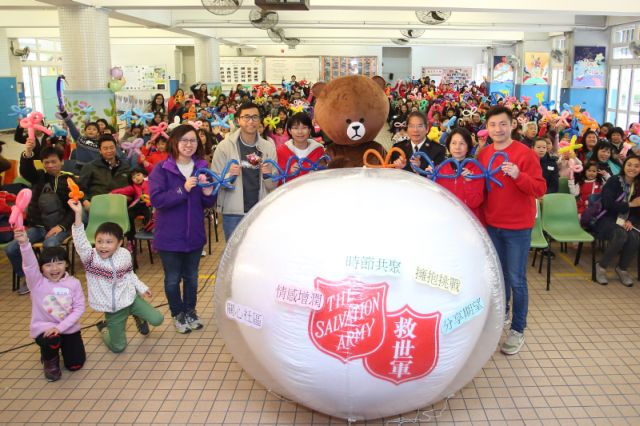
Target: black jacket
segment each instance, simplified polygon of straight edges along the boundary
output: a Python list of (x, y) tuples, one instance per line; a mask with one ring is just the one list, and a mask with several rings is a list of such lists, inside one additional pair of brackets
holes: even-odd
[(547, 193), (557, 193), (559, 186), (559, 169), (556, 158), (551, 156), (547, 153), (545, 156), (540, 159), (540, 164), (542, 171), (543, 177), (545, 178), (547, 185)]
[[(421, 145), (420, 152), (426, 153), (437, 166), (439, 164), (445, 160), (446, 151), (445, 147), (437, 143), (427, 140)], [(411, 165), (409, 160), (413, 154), (413, 147), (410, 140), (404, 140), (406, 141), (401, 141), (393, 145), (394, 148), (399, 148), (404, 152), (407, 159), (407, 163), (403, 170), (412, 171)], [(425, 169), (428, 165), (428, 163), (422, 158), (420, 168)], [(393, 153), (391, 159), (392, 162), (399, 158), (399, 154)]]
[(48, 230), (54, 226), (46, 224), (38, 202), (42, 194), (44, 188), (48, 185), (55, 193), (60, 201), (60, 205), (64, 212), (60, 214), (60, 219), (57, 224), (65, 230), (70, 232), (72, 224), (75, 218), (74, 213), (67, 204), (69, 191), (67, 182), (67, 178), (74, 176), (70, 173), (62, 171), (56, 178), (42, 170), (36, 169), (34, 164), (35, 154), (30, 158), (25, 158), (23, 154), (20, 157), (20, 175), (32, 184), (32, 198), (27, 210), (27, 224), (33, 226), (43, 226)]
[(115, 167), (111, 167), (100, 157), (83, 166), (80, 175), (80, 187), (85, 194), (85, 199), (90, 200), (95, 195), (108, 194), (114, 189), (120, 188), (129, 185), (128, 177), (131, 169), (129, 163), (126, 159), (118, 159), (118, 163)]

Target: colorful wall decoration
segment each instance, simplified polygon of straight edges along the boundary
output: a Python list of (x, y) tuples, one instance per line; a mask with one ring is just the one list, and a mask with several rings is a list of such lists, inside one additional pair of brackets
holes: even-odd
[(496, 82), (505, 83), (514, 83), (514, 70), (511, 64), (509, 64), (507, 60), (507, 56), (493, 56), (493, 74), (492, 81)]
[(547, 85), (549, 82), (549, 52), (525, 52), (525, 60), (523, 74), (523, 85)]
[(572, 86), (577, 88), (592, 87), (605, 87), (605, 81), (606, 63), (605, 61), (606, 47), (602, 46), (575, 46), (574, 57), (573, 82)]

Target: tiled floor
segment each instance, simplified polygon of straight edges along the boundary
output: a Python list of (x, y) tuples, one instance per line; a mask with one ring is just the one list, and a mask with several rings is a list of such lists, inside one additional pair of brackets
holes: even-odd
[[(31, 299), (10, 292), (10, 269), (5, 256), (0, 254), (0, 309), (0, 423), (94, 424), (99, 423), (144, 424), (222, 424), (226, 425), (277, 424), (346, 424), (343, 420), (325, 416), (269, 393), (242, 370), (227, 351), (213, 319), (213, 296), (214, 274), (224, 245), (215, 242), (213, 254), (202, 259), (200, 270), (199, 311), (205, 323), (204, 330), (185, 335), (178, 335), (168, 319), (147, 337), (138, 335), (132, 320), (128, 325), (129, 346), (122, 354), (114, 354), (107, 351), (93, 326), (102, 316), (88, 308), (82, 319), (83, 333), (88, 359), (84, 369), (73, 373), (63, 371), (63, 379), (48, 384), (43, 377), (37, 347), (28, 336)], [(625, 288), (612, 277), (610, 286), (602, 287), (589, 281), (590, 250), (583, 253), (581, 266), (573, 267), (571, 260), (575, 252), (560, 253), (556, 246), (551, 291), (546, 293), (544, 276), (529, 268), (530, 306), (525, 346), (519, 354), (507, 357), (497, 352), (475, 379), (446, 402), (414, 412), (365, 424), (396, 424), (406, 421), (439, 424), (531, 424), (558, 425), (579, 424), (640, 424), (640, 286)], [(154, 292), (152, 303), (169, 317), (163, 290), (163, 276), (158, 256), (150, 265), (146, 249), (140, 260), (139, 276)], [(80, 272), (75, 275), (84, 282), (84, 275)]]
[[(201, 259), (199, 309), (206, 325), (204, 330), (183, 336), (176, 333), (168, 320), (146, 337), (138, 335), (132, 320), (128, 325), (129, 345), (123, 354), (111, 354), (103, 345), (93, 324), (102, 317), (88, 308), (82, 320), (88, 359), (84, 369), (71, 373), (64, 370), (62, 380), (48, 384), (42, 376), (37, 346), (32, 344), (28, 334), (30, 298), (10, 292), (8, 263), (1, 255), (0, 276), (5, 284), (0, 289), (0, 324), (4, 324), (0, 346), (0, 422), (10, 424), (41, 423), (218, 424), (346, 424), (341, 420), (316, 413), (269, 393), (242, 370), (227, 351), (213, 320), (213, 295), (214, 275), (223, 246), (223, 242), (214, 244), (214, 254)], [(546, 293), (543, 276), (529, 268), (530, 312), (525, 347), (519, 354), (507, 357), (497, 352), (475, 379), (445, 403), (425, 408), (426, 412), (404, 413), (404, 420), (417, 419), (422, 423), (457, 424), (640, 424), (640, 287), (626, 288), (614, 280), (606, 288), (588, 281), (588, 249), (579, 268), (572, 267), (570, 259), (574, 252), (561, 253), (556, 249), (557, 257), (553, 263), (552, 290)], [(154, 291), (153, 303), (169, 317), (162, 286), (162, 275), (158, 257), (151, 266), (146, 252), (141, 257), (139, 275)], [(385, 421), (396, 423), (403, 418), (398, 416)], [(382, 419), (365, 424), (385, 424)]]

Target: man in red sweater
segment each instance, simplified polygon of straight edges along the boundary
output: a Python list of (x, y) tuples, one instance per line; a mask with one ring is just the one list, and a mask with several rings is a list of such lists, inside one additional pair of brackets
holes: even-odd
[[(531, 237), (531, 230), (534, 226), (536, 213), (535, 200), (546, 193), (546, 182), (543, 178), (539, 160), (534, 152), (522, 143), (511, 139), (512, 123), (512, 111), (499, 105), (490, 109), (487, 115), (487, 128), (493, 143), (482, 150), (477, 158), (485, 168), (495, 169), (499, 164), (502, 172), (495, 176), (503, 186), (492, 183), (491, 189), (487, 194), (483, 208), (488, 233), (496, 249), (502, 266), (505, 285), (507, 315), (508, 319), (510, 297), (513, 296), (513, 307), (511, 328), (507, 337), (501, 348), (502, 353), (509, 355), (518, 353), (524, 343), (524, 333), (528, 308), (527, 263)], [(503, 158), (499, 156), (495, 157), (494, 164), (489, 165), (490, 160), (498, 150), (508, 155), (508, 161), (503, 162)]]

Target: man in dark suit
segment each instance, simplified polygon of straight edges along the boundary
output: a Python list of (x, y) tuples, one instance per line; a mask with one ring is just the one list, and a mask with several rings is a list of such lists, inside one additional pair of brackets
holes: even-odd
[[(427, 118), (423, 112), (414, 111), (409, 114), (407, 118), (407, 132), (409, 140), (401, 141), (392, 146), (399, 148), (404, 152), (407, 159), (411, 158), (414, 153), (418, 151), (426, 153), (436, 165), (440, 164), (445, 158), (446, 150), (444, 146), (427, 140)], [(408, 171), (412, 171), (411, 164), (407, 161), (402, 161), (398, 154), (394, 153), (390, 159), (397, 167)], [(423, 158), (413, 160), (415, 164), (422, 169), (426, 169), (429, 165)]]

